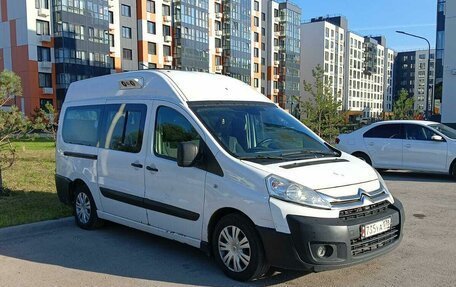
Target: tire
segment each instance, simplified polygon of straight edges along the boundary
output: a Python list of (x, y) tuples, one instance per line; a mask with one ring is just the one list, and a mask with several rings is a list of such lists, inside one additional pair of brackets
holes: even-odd
[(212, 235), (212, 249), (215, 260), (226, 275), (231, 278), (238, 281), (247, 281), (257, 279), (266, 273), (269, 268), (265, 255), (263, 246), (259, 236), (253, 224), (245, 217), (239, 214), (230, 214), (220, 219), (216, 226)]
[(454, 160), (451, 166), (450, 173), (451, 177), (452, 176), (455, 181), (456, 179), (456, 160)]
[(352, 154), (354, 156), (364, 161), (368, 164), (372, 166), (372, 162), (369, 156), (366, 154), (362, 152), (356, 152)]
[(78, 226), (83, 229), (89, 230), (97, 228), (103, 226), (103, 220), (99, 219), (97, 215), (97, 209), (95, 203), (88, 187), (84, 185), (80, 185), (76, 187), (74, 199), (73, 204), (73, 209), (75, 217), (75, 221)]

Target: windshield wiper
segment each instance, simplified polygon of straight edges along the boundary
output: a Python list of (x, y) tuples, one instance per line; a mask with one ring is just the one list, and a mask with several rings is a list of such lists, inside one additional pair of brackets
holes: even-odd
[(336, 152), (332, 153), (324, 152), (316, 150), (301, 150), (299, 151), (284, 153), (281, 154), (282, 157), (294, 156), (303, 155), (313, 155), (330, 156), (337, 156)]
[(258, 159), (263, 160), (261, 159), (270, 160), (284, 160), (284, 157), (282, 156), (278, 156), (260, 155), (254, 155), (256, 156), (251, 156), (239, 157), (240, 160), (253, 160)]

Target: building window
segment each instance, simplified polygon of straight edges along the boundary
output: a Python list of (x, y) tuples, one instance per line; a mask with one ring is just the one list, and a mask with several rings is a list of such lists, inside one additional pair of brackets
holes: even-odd
[(108, 11), (109, 21), (110, 24), (114, 24), (114, 16), (112, 11)]
[(148, 42), (148, 54), (152, 55), (156, 55), (156, 43), (150, 42)]
[(258, 48), (254, 48), (254, 57), (259, 57), (259, 49)]
[(154, 63), (148, 63), (148, 68), (151, 69), (155, 69), (156, 68), (156, 64)]
[(255, 16), (254, 19), (254, 25), (255, 27), (259, 27), (259, 18)]
[(52, 86), (52, 74), (50, 73), (38, 73), (39, 79), (39, 87), (42, 88), (51, 88)]
[(46, 111), (48, 111), (46, 105), (49, 104), (52, 106), (53, 106), (53, 100), (51, 99), (40, 99), (40, 108)]
[(39, 35), (50, 35), (49, 27), (49, 23), (48, 21), (36, 20), (36, 34)]
[(114, 34), (109, 34), (109, 41), (110, 47), (114, 47), (115, 46), (114, 39)]
[(257, 88), (259, 87), (259, 82), (258, 78), (254, 78), (254, 87)]
[(166, 56), (171, 56), (171, 47), (169, 46), (164, 45), (163, 48), (163, 55)]
[(254, 40), (255, 42), (259, 42), (259, 33), (255, 32), (254, 35)]
[(131, 17), (131, 7), (129, 5), (121, 4), (121, 15), (127, 17)]
[(155, 1), (148, 1), (150, 0), (146, 1), (146, 6), (147, 12), (154, 13), (155, 15)]
[(122, 55), (123, 57), (123, 59), (128, 60), (132, 60), (132, 50), (130, 49), (125, 49), (124, 47)]
[(35, 0), (35, 6), (38, 10), (40, 8), (49, 9), (49, 0)]
[(148, 21), (147, 24), (147, 32), (150, 34), (156, 34), (156, 26), (155, 22)]
[(254, 63), (254, 72), (257, 73), (259, 72), (259, 64), (258, 63)]
[(162, 10), (163, 16), (170, 16), (171, 14), (170, 10), (170, 6), (166, 5), (162, 5)]
[(131, 39), (131, 28), (123, 26), (122, 27), (122, 37), (124, 38)]
[(267, 20), (264, 18), (266, 18), (265, 13), (262, 13), (262, 21), (263, 21)]
[(255, 11), (259, 11), (259, 1), (254, 1), (254, 9)]
[(163, 25), (163, 36), (171, 36), (171, 27), (166, 25)]
[(51, 57), (50, 48), (46, 47), (37, 46), (37, 57), (39, 62), (49, 62), (51, 61)]

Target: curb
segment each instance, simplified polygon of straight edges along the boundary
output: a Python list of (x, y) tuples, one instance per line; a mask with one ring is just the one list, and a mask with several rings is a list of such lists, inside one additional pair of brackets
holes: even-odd
[(70, 224), (74, 222), (74, 217), (67, 217), (63, 218), (44, 221), (13, 226), (8, 227), (0, 228), (0, 242), (8, 240), (8, 241), (12, 239), (25, 236), (29, 236), (36, 233), (48, 232), (54, 229), (62, 227)]

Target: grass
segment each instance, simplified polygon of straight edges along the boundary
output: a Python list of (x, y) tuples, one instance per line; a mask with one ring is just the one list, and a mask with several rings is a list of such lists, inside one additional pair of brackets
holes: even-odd
[(3, 227), (59, 218), (71, 215), (71, 208), (60, 203), (56, 194), (54, 177), (55, 171), (55, 145), (53, 141), (43, 140), (25, 140), (14, 143), (17, 153), (17, 158), (15, 164), (10, 168), (3, 172), (3, 180), (4, 186), (11, 192), (9, 196), (0, 196), (0, 228)]

